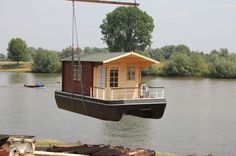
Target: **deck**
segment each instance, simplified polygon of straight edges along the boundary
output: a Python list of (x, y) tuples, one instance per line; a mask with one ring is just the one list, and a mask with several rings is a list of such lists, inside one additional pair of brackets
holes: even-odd
[(91, 87), (90, 90), (90, 97), (106, 100), (118, 100), (125, 99), (123, 100), (141, 99), (164, 99), (165, 97), (164, 87), (154, 87), (148, 86), (148, 88), (144, 90), (140, 89), (140, 87), (135, 87), (109, 88), (109, 89), (98, 87)]

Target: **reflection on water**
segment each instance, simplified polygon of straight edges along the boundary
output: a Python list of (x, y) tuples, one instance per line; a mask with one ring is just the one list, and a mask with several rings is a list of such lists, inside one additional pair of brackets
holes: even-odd
[(147, 120), (140, 118), (129, 116), (124, 116), (121, 121), (117, 122), (105, 122), (104, 124), (103, 131), (105, 136), (107, 137), (106, 140), (109, 144), (113, 144), (117, 145), (117, 142), (127, 143), (122, 145), (137, 147), (142, 145), (140, 143), (148, 141), (150, 138), (151, 137), (149, 131), (149, 122), (147, 122)]
[[(0, 72), (0, 133), (36, 135), (39, 138), (55, 138), (70, 142), (75, 142), (79, 140), (84, 143), (122, 145), (130, 147), (143, 147), (161, 151), (165, 151), (183, 154), (196, 153), (211, 153), (215, 156), (221, 156), (223, 155), (232, 156), (236, 155), (236, 138), (235, 134), (236, 128), (236, 102), (236, 80), (199, 79), (175, 78), (167, 78), (145, 77), (143, 81), (153, 86), (164, 86), (167, 100), (167, 105), (165, 113), (162, 119), (158, 120), (149, 119), (145, 119), (129, 116), (125, 116), (120, 122), (113, 122), (103, 121), (89, 117), (58, 109), (54, 99), (54, 92), (58, 87), (58, 82), (62, 81), (60, 74), (44, 74)], [(25, 83), (33, 83), (40, 81), (46, 85), (46, 89), (26, 88), (22, 85)]]
[(27, 82), (29, 80), (29, 76), (31, 75), (27, 74), (23, 74), (14, 72), (14, 73), (9, 74), (8, 79), (8, 84), (14, 84), (21, 83), (25, 81)]

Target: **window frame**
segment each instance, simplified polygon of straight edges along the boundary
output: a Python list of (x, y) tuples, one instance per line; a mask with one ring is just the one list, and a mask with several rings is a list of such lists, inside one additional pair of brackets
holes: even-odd
[(110, 88), (114, 88), (119, 87), (119, 67), (110, 67), (109, 73), (110, 77), (109, 84)]
[(82, 66), (81, 64), (80, 67), (78, 63), (74, 63), (73, 72), (73, 80), (76, 81), (81, 81), (80, 68), (82, 68)]
[(103, 66), (98, 66), (97, 69), (97, 86), (102, 88), (106, 88), (107, 86), (107, 67)]
[[(127, 66), (127, 80), (130, 81), (135, 81), (136, 79), (136, 67), (134, 66)], [(128, 69), (133, 69), (133, 71), (132, 71)]]

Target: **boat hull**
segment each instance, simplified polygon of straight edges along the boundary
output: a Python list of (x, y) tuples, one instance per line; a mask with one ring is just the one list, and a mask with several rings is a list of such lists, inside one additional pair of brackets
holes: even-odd
[(64, 92), (60, 91), (56, 91), (55, 94), (55, 99), (58, 107), (65, 110), (85, 115), (104, 120), (115, 121), (119, 121), (122, 117), (124, 114), (136, 116), (144, 118), (148, 118), (159, 119), (163, 116), (165, 110), (166, 104), (166, 100), (164, 99), (145, 99), (123, 100), (106, 100), (98, 99), (86, 96), (82, 97), (81, 95)]
[(24, 84), (24, 87), (33, 88), (44, 88), (46, 86), (44, 85), (28, 85)]

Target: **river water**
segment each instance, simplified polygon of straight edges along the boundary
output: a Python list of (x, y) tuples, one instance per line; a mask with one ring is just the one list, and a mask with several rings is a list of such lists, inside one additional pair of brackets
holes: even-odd
[[(167, 100), (167, 106), (163, 118), (159, 120), (145, 119), (129, 116), (124, 116), (120, 122), (113, 122), (103, 121), (77, 114), (58, 109), (54, 99), (54, 91), (61, 88), (58, 82), (62, 81), (60, 74), (36, 74), (30, 73), (0, 72), (0, 133), (11, 134), (21, 134), (34, 135), (38, 138), (46, 138), (59, 139), (68, 142), (75, 142), (80, 141), (83, 143), (102, 144), (123, 145), (129, 147), (141, 147), (148, 148), (164, 152), (171, 152), (183, 155), (195, 153), (202, 154), (206, 154), (210, 153), (217, 156), (236, 156), (236, 80), (197, 79), (170, 78), (144, 77), (143, 81), (154, 86), (164, 86)], [(42, 82), (47, 85), (45, 89), (36, 89), (23, 87), (23, 83), (32, 83), (38, 81)]]

